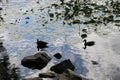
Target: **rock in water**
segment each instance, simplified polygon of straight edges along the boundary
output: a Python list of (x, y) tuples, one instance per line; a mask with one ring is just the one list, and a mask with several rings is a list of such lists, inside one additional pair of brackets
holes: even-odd
[(44, 80), (38, 77), (34, 77), (36, 78), (27, 78), (22, 80)]
[(93, 65), (95, 65), (100, 64), (96, 61), (92, 61), (94, 60), (91, 61)]
[(41, 52), (37, 53), (37, 54), (25, 57), (22, 59), (21, 64), (25, 67), (27, 67), (33, 69), (39, 69), (40, 70), (44, 68), (48, 63), (51, 59), (45, 52)]
[(50, 73), (40, 73), (39, 76), (41, 78), (52, 78), (56, 77), (54, 73), (48, 72)]
[(55, 58), (60, 59), (62, 58), (62, 55), (60, 53), (56, 53), (54, 56)]
[(56, 64), (56, 65), (51, 67), (50, 70), (55, 72), (56, 73), (60, 74), (66, 70), (67, 69), (75, 70), (74, 69), (76, 68), (74, 66), (69, 59), (67, 60), (65, 60), (58, 64)]
[(58, 75), (59, 80), (82, 80), (82, 77), (80, 75), (69, 69), (66, 70), (61, 74)]

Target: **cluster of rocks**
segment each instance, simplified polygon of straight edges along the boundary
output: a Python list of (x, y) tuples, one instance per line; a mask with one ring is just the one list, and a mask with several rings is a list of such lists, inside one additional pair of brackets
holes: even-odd
[[(55, 78), (55, 76), (57, 80), (82, 80), (82, 77), (74, 72), (75, 67), (70, 60), (71, 59), (66, 59), (68, 60), (63, 60), (63, 61), (57, 64), (52, 66), (50, 69), (51, 72), (43, 73), (39, 73), (39, 77), (36, 77), (32, 79), (33, 78), (27, 79), (22, 79), (25, 80), (44, 80), (41, 78)], [(49, 63), (51, 59), (52, 58), (48, 56), (47, 53), (46, 53), (42, 51), (35, 54), (36, 55), (27, 56), (22, 59), (21, 64), (25, 67), (32, 69), (36, 69), (40, 70), (44, 68)], [(60, 59), (62, 58), (62, 55), (60, 53), (56, 53), (54, 56), (55, 58)]]
[[(75, 67), (70, 60), (71, 59), (67, 59), (62, 61), (61, 62), (50, 67), (50, 72), (43, 73), (39, 73), (39, 76), (37, 77), (26, 79), (22, 79), (25, 80), (43, 80), (43, 78), (49, 78), (53, 79), (54, 77), (54, 80), (82, 80), (82, 78), (78, 73), (77, 75), (74, 71)], [(46, 67), (46, 65), (50, 62), (52, 58), (48, 56), (46, 52), (42, 51), (43, 49), (48, 47), (47, 45), (48, 43), (43, 41), (39, 41), (37, 38), (37, 46), (38, 52), (41, 48), (41, 51), (39, 52), (34, 55), (27, 56), (25, 57), (21, 60), (21, 64), (25, 67), (32, 69), (36, 69), (40, 70)], [(63, 56), (59, 53), (54, 54), (56, 55), (52, 55), (57, 59), (61, 59), (62, 57)]]

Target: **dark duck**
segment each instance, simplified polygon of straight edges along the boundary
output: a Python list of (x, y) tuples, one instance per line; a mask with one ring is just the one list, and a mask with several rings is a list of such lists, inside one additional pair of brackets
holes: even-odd
[(84, 44), (84, 47), (82, 48), (86, 49), (88, 47), (86, 46), (91, 46), (95, 45), (95, 42), (93, 41), (89, 41), (88, 43), (86, 39), (83, 40)]
[(46, 48), (48, 48), (47, 44), (49, 43), (43, 41), (39, 41), (39, 39), (38, 38), (36, 44), (37, 42), (37, 46), (38, 52), (40, 48), (41, 50), (41, 51), (45, 49)]

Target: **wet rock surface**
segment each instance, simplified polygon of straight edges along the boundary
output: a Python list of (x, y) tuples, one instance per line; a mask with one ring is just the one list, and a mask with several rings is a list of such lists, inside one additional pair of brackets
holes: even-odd
[(56, 73), (60, 74), (66, 70), (67, 69), (75, 70), (74, 69), (76, 68), (74, 66), (69, 59), (67, 60), (65, 60), (60, 63), (55, 65), (50, 68), (50, 70), (55, 72)]
[(36, 78), (27, 78), (22, 80), (44, 80), (38, 77), (34, 77)]
[(60, 80), (82, 80), (82, 77), (81, 76), (77, 74), (73, 71), (69, 69), (66, 70), (61, 74), (58, 75), (59, 79)]
[(55, 74), (56, 73), (49, 72), (47, 73), (39, 73), (39, 77), (42, 78), (52, 78), (56, 77)]
[(62, 55), (60, 53), (56, 53), (54, 56), (55, 58), (60, 59), (62, 58)]
[(34, 55), (28, 56), (27, 56), (22, 59), (21, 64), (25, 67), (27, 67), (33, 69), (39, 69), (40, 70), (44, 68), (48, 63), (51, 59), (47, 54), (48, 53), (42, 52), (40, 52)]

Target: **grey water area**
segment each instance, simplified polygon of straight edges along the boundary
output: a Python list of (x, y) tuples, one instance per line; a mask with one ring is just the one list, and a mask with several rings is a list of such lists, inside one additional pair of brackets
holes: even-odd
[[(10, 56), (10, 60), (11, 64), (15, 64), (16, 66), (20, 68), (20, 74), (21, 78), (28, 77), (36, 77), (40, 72), (44, 72), (49, 71), (49, 68), (53, 65), (58, 63), (66, 59), (70, 59), (71, 61), (75, 66), (75, 72), (85, 77), (86, 78), (82, 80), (90, 79), (88, 80), (119, 80), (120, 78), (120, 63), (117, 63), (119, 59), (120, 55), (119, 48), (120, 50), (120, 37), (119, 32), (120, 30), (118, 26), (115, 26), (115, 23), (108, 23), (107, 25), (101, 24), (96, 25), (92, 24), (85, 25), (85, 24), (71, 26), (69, 25), (62, 26), (60, 19), (58, 22), (52, 22), (47, 25), (43, 26), (42, 21), (44, 22), (44, 21), (48, 19), (48, 14), (46, 14), (47, 10), (44, 10), (42, 13), (38, 8), (42, 9), (47, 3), (51, 4), (52, 3), (48, 0), (44, 1), (45, 0), (39, 0), (41, 5), (37, 5), (34, 0), (8, 0), (8, 3), (4, 2), (0, 3), (0, 7), (4, 8), (3, 9), (3, 10), (0, 14), (4, 17), (5, 21), (6, 22), (0, 22), (0, 39), (6, 49), (9, 56)], [(32, 55), (38, 52), (36, 46), (36, 40), (39, 39), (48, 42), (48, 49), (46, 49), (46, 51), (51, 58), (52, 56), (52, 59), (50, 63), (42, 70), (33, 70), (26, 68), (21, 65), (21, 61), (25, 56)], [(82, 29), (86, 28), (88, 37), (92, 34), (94, 28), (97, 28), (97, 31), (95, 31), (95, 35), (99, 36), (100, 40), (102, 37), (103, 41), (98, 40), (98, 44), (97, 44), (92, 48), (87, 48), (90, 50), (85, 50), (81, 47), (83, 47), (83, 40), (80, 36), (80, 34), (83, 34)], [(94, 66), (90, 64), (89, 59), (97, 58), (97, 57), (101, 59), (99, 65), (95, 66)], [(61, 60), (58, 60), (53, 57), (53, 55), (58, 52), (61, 53), (63, 57), (62, 58)], [(94, 38), (97, 43), (97, 37), (95, 38), (94, 35), (93, 36), (88, 39), (90, 40), (94, 40)], [(92, 0), (98, 3), (104, 3), (105, 0), (104, 1)], [(93, 52), (94, 53), (95, 52), (91, 50), (97, 50), (99, 51), (94, 54), (89, 53), (89, 51)], [(42, 15), (47, 18), (45, 18), (45, 20), (41, 17), (38, 17)], [(34, 13), (30, 12), (31, 9), (33, 9)], [(115, 59), (111, 60), (106, 59), (110, 59), (110, 57)], [(80, 47), (76, 47), (76, 45), (79, 45), (80, 43)], [(120, 18), (115, 17), (115, 19), (120, 19)], [(112, 64), (113, 63), (109, 61), (117, 62)], [(116, 57), (111, 57), (111, 55), (115, 56)], [(110, 55), (108, 54), (109, 52), (110, 50)], [(106, 55), (102, 53), (107, 53)], [(103, 13), (99, 14), (101, 13), (97, 14), (100, 15)], [(97, 54), (101, 52), (101, 54)], [(92, 71), (93, 69), (93, 73), (92, 75)], [(27, 15), (26, 13), (27, 10)], [(95, 57), (90, 57), (93, 56)]]

